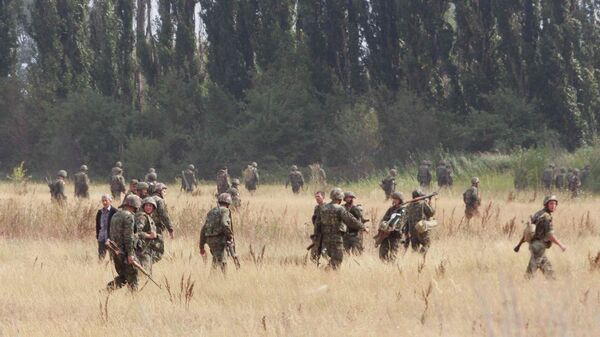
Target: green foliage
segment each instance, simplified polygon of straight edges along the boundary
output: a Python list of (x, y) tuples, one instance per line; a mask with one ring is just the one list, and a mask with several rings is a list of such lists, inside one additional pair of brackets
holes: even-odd
[(12, 169), (12, 173), (6, 177), (13, 183), (13, 185), (15, 190), (17, 194), (23, 194), (27, 192), (27, 184), (31, 177), (27, 173), (28, 170), (25, 167), (25, 162), (21, 162), (20, 164)]
[(143, 137), (130, 137), (127, 142), (127, 146), (123, 154), (123, 158), (126, 159), (126, 174), (130, 177), (144, 177), (149, 167), (153, 167), (160, 171), (161, 167), (165, 164), (168, 164), (162, 159), (163, 154), (162, 149), (161, 142), (155, 139)]
[(18, 29), (19, 23), (18, 18), (21, 12), (21, 0), (5, 0), (0, 2), (0, 46), (3, 46), (0, 49), (0, 77), (6, 77), (15, 73), (17, 64), (17, 45)]

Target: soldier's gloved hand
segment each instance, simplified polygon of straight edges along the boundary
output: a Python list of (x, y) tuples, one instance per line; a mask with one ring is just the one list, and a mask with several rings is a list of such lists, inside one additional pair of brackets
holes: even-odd
[(133, 264), (134, 260), (133, 256), (128, 256), (127, 259), (127, 263), (129, 264)]

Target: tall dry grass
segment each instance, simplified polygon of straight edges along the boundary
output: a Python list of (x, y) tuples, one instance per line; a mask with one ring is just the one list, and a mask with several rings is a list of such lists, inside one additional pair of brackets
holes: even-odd
[[(236, 272), (231, 262), (227, 277), (211, 270), (198, 254), (198, 235), (205, 213), (214, 205), (213, 186), (202, 186), (200, 196), (182, 195), (172, 187), (166, 199), (176, 226), (176, 239), (167, 241), (167, 255), (153, 269), (155, 279), (163, 284), (162, 291), (149, 282), (139, 293), (131, 294), (123, 289), (108, 295), (103, 289), (115, 272), (109, 261), (97, 262), (94, 234), (94, 215), (106, 186), (92, 186), (92, 200), (77, 202), (71, 199), (64, 210), (51, 203), (45, 185), (33, 185), (27, 195), (16, 195), (7, 183), (0, 189), (0, 336), (205, 336), (221, 335), (256, 336), (547, 336), (598, 336), (600, 332), (600, 286), (598, 282), (600, 267), (596, 254), (599, 249), (597, 198), (570, 201), (563, 195), (555, 218), (555, 232), (569, 248), (564, 254), (555, 247), (548, 252), (557, 274), (557, 281), (547, 281), (541, 276), (527, 282), (523, 276), (529, 256), (526, 248), (516, 255), (512, 250), (522, 230), (521, 222), (538, 209), (543, 196), (527, 193), (518, 195), (482, 190), (484, 201), (482, 217), (468, 223), (464, 221), (460, 190), (443, 191), (435, 203), (441, 224), (434, 233), (432, 247), (426, 258), (409, 251), (394, 264), (381, 264), (371, 240), (367, 240), (365, 255), (357, 257), (346, 256), (341, 271), (329, 272), (308, 263), (306, 256), (313, 200), (309, 191), (297, 196), (279, 186), (262, 186), (253, 197), (242, 191), (243, 208), (235, 215), (234, 222), (242, 268)], [(388, 206), (377, 186), (347, 186), (356, 192), (368, 218), (376, 224)], [(411, 186), (402, 186), (406, 194)]]

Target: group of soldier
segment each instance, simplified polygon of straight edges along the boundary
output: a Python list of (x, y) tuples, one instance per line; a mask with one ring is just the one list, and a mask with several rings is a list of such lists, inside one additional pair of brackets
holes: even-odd
[(550, 164), (542, 173), (542, 183), (545, 190), (549, 192), (555, 189), (559, 191), (566, 190), (570, 191), (573, 198), (575, 198), (579, 196), (581, 192), (581, 188), (587, 184), (590, 173), (591, 167), (590, 165), (585, 165), (583, 169), (580, 170), (576, 168), (566, 168), (564, 167), (557, 169), (554, 164)]

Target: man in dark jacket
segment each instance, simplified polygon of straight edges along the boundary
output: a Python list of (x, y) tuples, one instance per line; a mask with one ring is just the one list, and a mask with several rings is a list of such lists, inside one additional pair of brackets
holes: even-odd
[(99, 259), (103, 260), (106, 254), (106, 249), (105, 244), (109, 237), (110, 229), (110, 222), (113, 216), (117, 211), (117, 209), (111, 205), (112, 201), (112, 195), (106, 194), (102, 196), (102, 208), (98, 210), (96, 217), (96, 238), (98, 242), (98, 251)]

